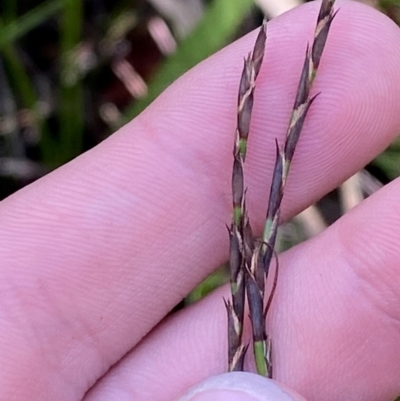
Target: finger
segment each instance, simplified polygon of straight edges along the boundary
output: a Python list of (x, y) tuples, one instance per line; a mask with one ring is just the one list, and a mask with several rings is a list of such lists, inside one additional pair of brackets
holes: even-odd
[[(400, 265), (400, 208), (398, 200), (400, 196), (400, 179), (384, 188), (343, 217), (319, 236), (280, 255), (280, 273), (277, 291), (272, 307), (268, 330), (273, 346), (274, 378), (310, 400), (394, 400), (400, 393), (400, 307)], [(229, 297), (229, 288), (219, 290), (200, 302), (169, 319), (152, 333), (96, 386), (85, 401), (106, 401), (111, 395), (117, 399), (130, 400), (135, 399), (165, 401), (173, 399), (196, 383), (225, 371), (227, 366), (226, 315), (223, 300)]]
[[(236, 95), (242, 57), (251, 49), (254, 38), (252, 34), (203, 63), (172, 86), (141, 116), (95, 149), (3, 202), (0, 212), (2, 270), (4, 279), (0, 295), (5, 316), (1, 329), (4, 334), (1, 357), (8, 369), (1, 389), (33, 399), (49, 394), (58, 399), (78, 399), (93, 382), (146, 334), (188, 291), (227, 256), (227, 236), (225, 225), (230, 219), (230, 176)], [(315, 91), (323, 93), (313, 107), (295, 158), (284, 204), (285, 219), (334, 187), (385, 147), (398, 131), (400, 123), (399, 34), (394, 24), (371, 9), (343, 1), (321, 65)], [(282, 138), (289, 117), (304, 53), (303, 43), (312, 35), (318, 4), (309, 4), (270, 23), (266, 65), (260, 74), (248, 160), (249, 205), (259, 230), (265, 209), (274, 150), (274, 137)], [(34, 391), (19, 385), (18, 378), (33, 381)]]
[(302, 397), (284, 386), (280, 385), (272, 380), (266, 379), (258, 375), (244, 372), (235, 372), (212, 377), (196, 386), (187, 392), (183, 397), (179, 398), (179, 401), (222, 401), (226, 400), (237, 401), (305, 401)]

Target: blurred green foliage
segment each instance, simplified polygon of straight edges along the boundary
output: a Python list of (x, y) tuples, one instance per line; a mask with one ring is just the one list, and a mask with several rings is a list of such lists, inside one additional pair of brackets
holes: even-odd
[(381, 0), (379, 1), (379, 5), (383, 10), (384, 11), (388, 8), (386, 7), (395, 6), (399, 6), (400, 4), (400, 0)]
[(17, 1), (13, 0), (4, 0), (0, 14), (2, 17), (2, 25), (0, 28), (0, 51), (7, 45), (11, 45), (16, 41), (44, 22), (58, 12), (62, 11), (65, 6), (68, 2), (68, 0), (48, 0), (43, 2), (21, 16), (17, 16)]
[[(83, 0), (65, 0), (29, 1), (17, 2), (13, 0), (4, 0), (0, 6), (0, 56), (4, 61), (7, 74), (13, 90), (13, 94), (21, 106), (30, 110), (40, 131), (40, 156), (38, 161), (52, 168), (56, 167), (75, 157), (85, 150), (84, 143), (85, 128), (89, 119), (94, 119), (84, 109), (87, 81), (75, 71), (76, 67), (77, 50), (82, 44), (85, 21)], [(177, 51), (162, 62), (148, 84), (148, 94), (144, 99), (134, 102), (124, 110), (118, 125), (121, 125), (134, 117), (163, 91), (168, 85), (193, 66), (224, 46), (232, 39), (251, 8), (254, 0), (212, 0), (207, 3), (203, 17), (188, 37), (178, 43)], [(56, 86), (53, 90), (56, 95), (55, 104), (57, 115), (50, 131), (47, 120), (38, 111), (40, 95), (27, 69), (26, 63), (21, 54), (19, 41), (29, 38), (30, 32), (50, 20), (58, 26), (58, 38), (57, 75)], [(98, 36), (99, 44), (104, 38), (105, 27), (117, 26), (119, 17), (125, 13), (130, 13), (137, 8), (143, 8), (144, 1), (127, 2), (122, 0), (116, 0), (112, 10), (108, 13), (109, 18), (93, 36)]]
[(186, 297), (185, 301), (185, 305), (191, 304), (203, 298), (217, 288), (229, 281), (229, 275), (228, 266), (222, 266), (215, 272), (209, 276), (201, 283)]
[(128, 108), (125, 114), (125, 121), (129, 120), (135, 116), (147, 106), (152, 101), (170, 84), (180, 76), (194, 66), (220, 49), (230, 41), (245, 17), (249, 12), (254, 0), (235, 0), (234, 7), (231, 0), (214, 0), (207, 9), (202, 20), (188, 37), (179, 46), (177, 52), (167, 59), (163, 64), (149, 85), (148, 96)]
[(396, 178), (400, 175), (400, 141), (398, 138), (389, 148), (375, 159), (372, 163), (372, 165), (378, 167), (385, 175), (388, 180), (392, 180)]

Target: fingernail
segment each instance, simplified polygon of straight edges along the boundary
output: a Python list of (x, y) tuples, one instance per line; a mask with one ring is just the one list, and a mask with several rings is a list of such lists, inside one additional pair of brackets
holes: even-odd
[(252, 373), (244, 372), (232, 372), (212, 377), (190, 389), (179, 401), (272, 401), (305, 401), (303, 398), (293, 391), (278, 383), (273, 380), (268, 379)]

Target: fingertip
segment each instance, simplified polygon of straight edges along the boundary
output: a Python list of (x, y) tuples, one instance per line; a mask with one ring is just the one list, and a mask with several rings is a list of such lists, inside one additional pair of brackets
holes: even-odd
[(252, 373), (244, 372), (232, 372), (216, 376), (210, 378), (192, 388), (182, 397), (177, 401), (223, 401), (227, 400), (234, 401), (306, 401), (299, 395), (292, 390), (274, 381)]

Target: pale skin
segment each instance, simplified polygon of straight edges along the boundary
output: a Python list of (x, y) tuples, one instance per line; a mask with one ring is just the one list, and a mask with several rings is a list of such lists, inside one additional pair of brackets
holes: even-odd
[[(226, 315), (222, 298), (229, 296), (228, 288), (221, 289), (199, 303), (164, 321), (165, 314), (205, 277), (228, 257), (228, 235), (225, 225), (230, 222), (230, 182), (235, 121), (235, 103), (243, 56), (253, 47), (255, 31), (206, 61), (171, 86), (151, 107), (101, 145), (2, 202), (0, 209), (0, 376), (1, 400), (153, 400), (171, 401), (202, 379), (226, 371)], [(398, 180), (385, 187), (316, 238), (280, 256), (281, 275), (268, 329), (274, 340), (275, 378), (310, 400), (389, 400), (400, 394), (400, 184)], [(345, 180), (383, 150), (400, 131), (400, 30), (388, 19), (372, 9), (354, 2), (338, 1), (339, 13), (335, 19), (314, 89), (321, 93), (310, 112), (296, 153), (283, 204), (283, 217), (285, 221)], [(247, 164), (250, 215), (257, 231), (261, 233), (273, 163), (274, 138), (283, 139), (307, 42), (313, 30), (319, 4), (307, 4), (271, 22), (264, 66), (259, 76)]]

